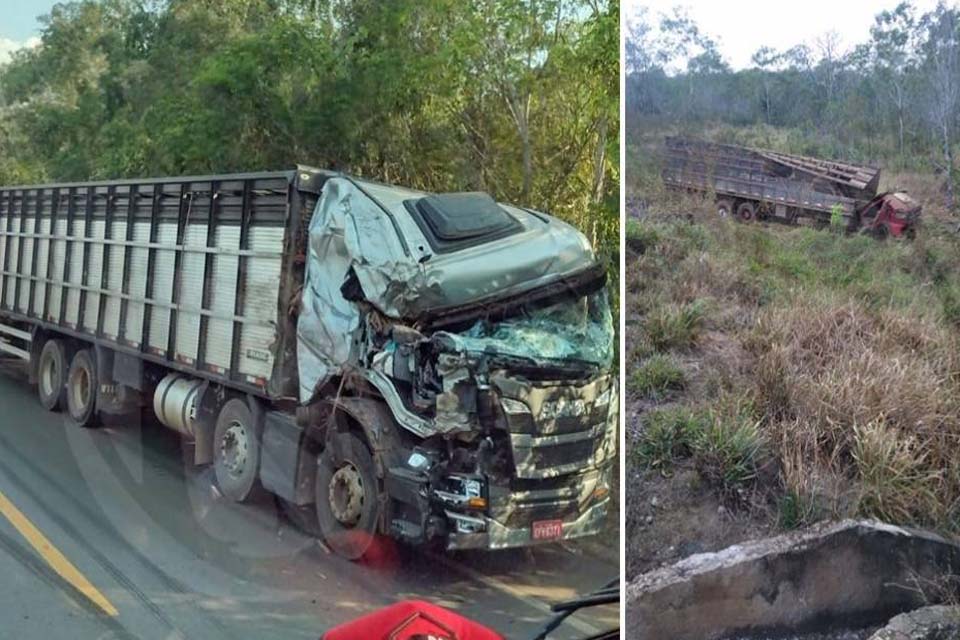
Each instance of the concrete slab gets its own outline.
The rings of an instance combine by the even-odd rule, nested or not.
[[[960,570],[960,546],[932,533],[888,525],[878,521],[846,521],[821,524],[806,530],[736,545],[718,552],[693,555],[677,563],[640,575],[626,589],[626,637],[636,640],[718,640],[729,637],[758,637],[825,629],[841,624],[847,627],[883,623],[895,615],[926,604],[915,584]]]

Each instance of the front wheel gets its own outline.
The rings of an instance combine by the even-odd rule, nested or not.
[[[367,446],[356,435],[348,433],[337,433],[332,436],[331,441],[318,458],[318,471],[316,481],[316,507],[318,523],[325,542],[339,555],[350,560],[358,560],[369,550],[374,541],[380,514],[378,485],[373,457]]]

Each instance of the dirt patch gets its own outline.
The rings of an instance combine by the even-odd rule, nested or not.
[[[655,567],[698,553],[715,551],[744,540],[768,535],[775,529],[769,523],[769,514],[731,509],[723,505],[714,492],[704,484],[690,461],[676,466],[668,477],[655,472],[638,470],[627,465],[626,514],[626,576],[628,580]]]

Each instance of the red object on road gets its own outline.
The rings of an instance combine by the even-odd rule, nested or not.
[[[505,640],[500,634],[443,608],[423,601],[410,600],[395,604],[333,629],[326,633],[320,640]]]

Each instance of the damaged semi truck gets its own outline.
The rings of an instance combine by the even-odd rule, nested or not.
[[[859,231],[883,238],[890,236],[912,236],[921,213],[921,206],[904,192],[878,193],[880,172],[878,168],[744,147],[669,136],[666,140],[662,176],[665,185],[675,189],[715,194],[718,215],[734,215],[744,223],[759,219],[795,224],[807,221],[815,226],[827,226],[839,214],[847,231]]]
[[[600,530],[608,509],[618,430],[618,394],[613,366],[614,333],[603,268],[582,233],[548,214],[498,203],[484,193],[429,194],[305,167],[278,172],[0,188],[0,353],[25,360],[44,408],[62,411],[71,425],[89,427],[151,407],[159,421],[188,439],[193,464],[212,464],[219,490],[237,502],[264,488],[308,520],[336,553],[356,560],[381,534],[417,545],[438,540],[450,549],[497,549],[590,535]]]

